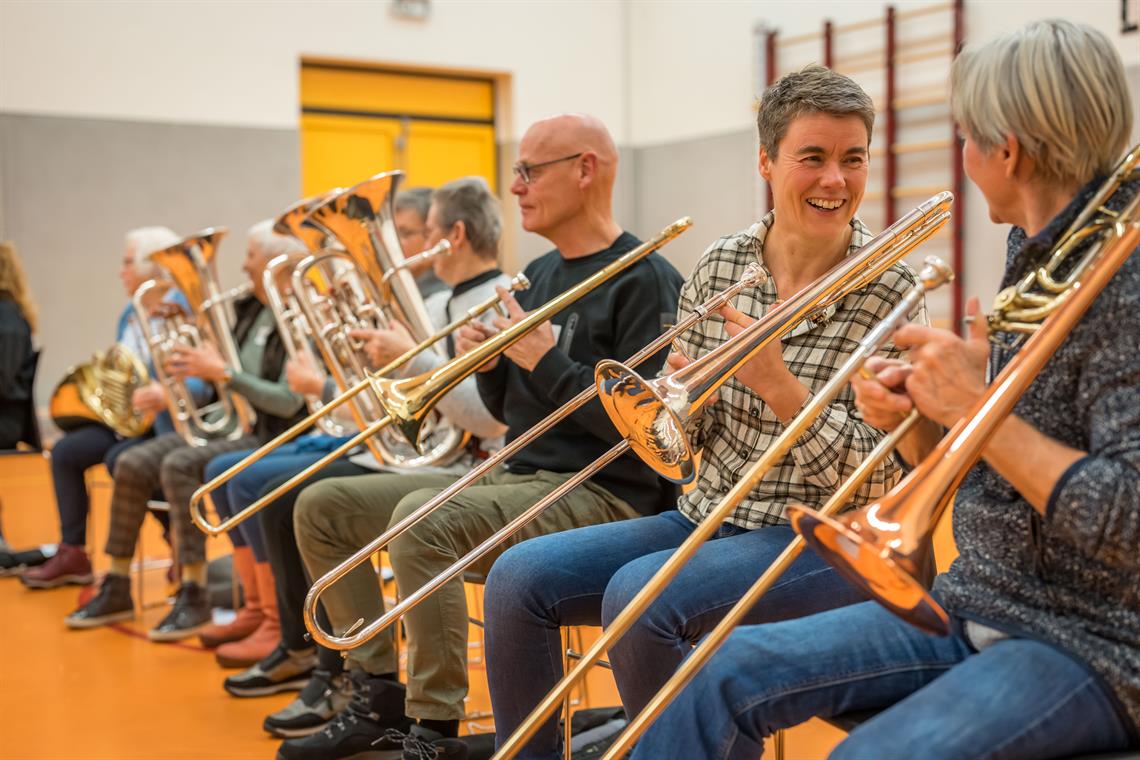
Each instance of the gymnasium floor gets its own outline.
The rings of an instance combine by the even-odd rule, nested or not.
[[[73,586],[55,590],[29,591],[14,577],[0,579],[0,753],[5,760],[53,758],[228,760],[232,758],[273,759],[278,742],[260,729],[264,716],[291,701],[292,693],[257,699],[236,699],[223,692],[221,682],[228,673],[217,666],[211,653],[198,647],[195,640],[177,644],[154,644],[145,639],[145,631],[165,614],[166,572],[160,567],[143,572],[145,611],[135,621],[109,628],[73,632],[65,627],[62,619],[75,608],[81,590]],[[4,531],[10,543],[20,548],[58,540],[58,527],[47,461],[36,455],[0,457],[0,498]],[[787,760],[819,760],[842,736],[817,720],[787,733]],[[470,715],[490,712],[477,629],[472,630]],[[110,488],[105,475],[95,475],[89,545],[101,547],[105,536]],[[594,707],[619,704],[609,672],[597,670],[589,678],[585,704]],[[142,543],[149,560],[161,561],[170,557],[155,521],[148,519]],[[489,732],[494,726],[487,716],[467,721],[464,732]],[[223,539],[209,542],[211,557],[229,552],[229,543]],[[96,552],[96,573],[106,570],[106,560]],[[478,603],[477,590],[470,589],[474,604]],[[587,647],[594,632],[584,633]]]

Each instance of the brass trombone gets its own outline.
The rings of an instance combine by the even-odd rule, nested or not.
[[[611,746],[602,760],[615,760],[623,755],[723,644],[733,630],[755,606],[760,599],[788,569],[806,546],[804,539],[797,535],[763,572],[756,582],[687,656],[679,668],[646,705],[630,722]],[[888,316],[864,337],[856,351],[852,353],[822,391],[831,398],[860,370],[867,359],[876,354],[921,302],[926,293],[953,280],[952,270],[937,257],[928,257],[917,284],[910,288]],[[818,512],[825,515],[836,514],[850,502],[864,482],[919,420],[921,416],[914,410],[889,434],[882,439]],[[713,512],[718,512],[727,502],[733,510],[763,476],[765,470],[758,468],[759,462],[743,473],[738,484]],[[808,416],[808,422],[814,421],[821,406],[812,415],[807,408],[799,416]],[[794,420],[791,426],[803,432]]]
[[[788,508],[793,528],[828,562],[887,609],[920,629],[939,635],[949,634],[949,616],[915,577],[924,560],[930,536],[964,477],[981,456],[987,442],[1108,282],[1140,243],[1140,194],[1133,196],[1119,213],[1106,205],[1122,183],[1140,179],[1140,145],[1133,148],[1062,237],[1046,264],[1027,275],[1013,289],[1000,292],[989,325],[1031,335],[974,406],[915,469],[879,501],[837,520],[799,505]],[[1089,247],[1062,280],[1069,286],[1055,291],[1057,272],[1086,243]],[[1037,326],[1029,321],[1036,315],[1047,318]],[[1028,317],[1023,310],[1027,306],[1037,313]]]
[[[384,415],[337,448],[243,510],[217,525],[210,524],[203,512],[203,501],[208,494],[279,446],[291,440],[314,423],[320,415],[312,414],[259,449],[237,465],[198,489],[191,498],[190,509],[192,519],[206,534],[217,535],[233,528],[327,465],[390,425],[396,426],[410,443],[418,440],[422,424],[440,398],[467,377],[562,310],[583,297],[592,290],[626,270],[688,229],[693,222],[687,216],[671,224],[651,239],[631,250],[529,314],[519,322],[493,336],[473,349],[430,371],[405,379],[391,379],[370,375],[324,406],[320,414],[329,413],[370,387],[384,406]]]
[[[448,583],[592,475],[631,449],[642,454],[632,433],[614,420],[625,439],[517,516],[437,576],[407,596],[378,619],[359,630],[364,621],[358,621],[339,637],[319,628],[315,615],[316,601],[328,586],[367,560],[374,553],[510,456],[597,394],[602,396],[603,405],[615,382],[626,382],[605,370],[619,366],[624,373],[632,374],[627,365],[602,361],[596,374],[596,387],[588,389],[529,430],[463,478],[448,487],[313,584],[305,601],[304,612],[306,626],[316,641],[329,648],[343,650],[358,646],[383,631],[414,606]],[[688,366],[658,381],[680,387],[683,383],[670,381],[675,377],[700,377],[703,390],[680,403],[686,415],[694,407],[689,398],[702,402],[734,372],[766,344],[791,330],[794,325],[877,277],[947,223],[953,195],[943,192],[927,201],[808,287],[731,340]],[[709,301],[634,357],[637,364],[661,349],[745,287],[744,281]],[[748,275],[754,285],[758,271]],[[647,399],[639,400],[644,409]]]
[[[943,191],[905,215],[861,249],[729,341],[705,356],[707,366],[694,361],[674,374],[696,367],[672,385],[691,391],[691,396],[680,395],[682,402],[670,408],[667,401],[656,396],[654,389],[624,367],[621,373],[604,372],[599,364],[598,385],[629,383],[655,413],[644,417],[669,421],[682,443],[669,449],[658,445],[662,440],[658,423],[629,427],[630,438],[648,432],[650,440],[639,443],[638,453],[644,450],[655,463],[658,451],[680,451],[682,458],[659,460],[662,465],[685,465],[691,450],[676,410],[689,412],[709,397],[714,390],[767,343],[778,338],[818,308],[874,279],[948,223],[953,194]],[[500,748],[494,757],[504,759],[514,757],[558,708],[578,681],[600,660],[606,649],[629,629],[681,569],[755,487],[762,477],[785,456],[791,447],[841,391],[847,381],[890,337],[902,311],[903,317],[913,311],[928,286],[932,287],[947,273],[933,268],[934,277],[907,292],[889,318],[870,332],[855,353],[809,401],[778,438],[749,468],[613,621]],[[712,375],[712,366],[728,374]],[[738,343],[748,351],[727,347]]]

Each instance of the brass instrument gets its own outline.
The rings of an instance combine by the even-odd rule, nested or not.
[[[273,312],[282,343],[288,357],[293,360],[303,357],[316,369],[322,366],[312,348],[311,331],[292,288],[291,277],[283,279],[302,257],[298,255],[282,254],[269,261],[263,274],[263,286],[269,308]],[[325,414],[319,419],[318,426],[327,436],[342,437],[348,433],[350,429]],[[319,412],[323,405],[320,396],[306,395],[305,401],[310,413]]]
[[[329,413],[370,387],[384,406],[384,416],[364,428],[356,435],[243,510],[217,525],[210,524],[203,513],[203,501],[208,494],[277,447],[291,440],[317,420],[318,414],[313,414],[280,435],[234,467],[198,489],[192,497],[190,505],[191,517],[200,529],[212,536],[227,531],[273,502],[284,493],[388,426],[394,425],[409,442],[420,440],[420,427],[439,399],[464,379],[555,315],[597,287],[620,274],[688,229],[692,223],[687,217],[675,222],[648,241],[638,246],[528,314],[525,318],[481,343],[473,349],[430,371],[403,379],[391,379],[370,375],[326,405],[320,413]]]
[[[363,343],[348,335],[354,329],[388,329],[395,320],[405,325],[414,339],[423,342],[433,328],[409,268],[415,263],[451,253],[450,243],[446,240],[406,260],[394,224],[394,198],[403,172],[380,173],[346,190],[336,190],[295,204],[278,218],[276,229],[287,230],[307,245],[313,255],[296,265],[293,278],[294,291],[315,343],[339,388],[344,391],[370,375]],[[468,433],[434,412],[425,420],[420,441],[407,442],[394,430],[386,430],[366,442],[377,461],[408,468],[437,464],[453,459],[469,439]],[[383,416],[383,407],[371,392],[356,397],[350,409],[360,429]]]
[[[755,583],[686,657],[679,668],[636,716],[629,723],[603,756],[603,760],[616,760],[622,756],[720,648],[734,630],[802,552],[806,545],[802,536],[796,536],[764,571]],[[902,325],[928,292],[952,280],[953,274],[949,267],[937,257],[928,257],[917,284],[909,290],[886,318],[864,337],[858,348],[827,383],[827,389],[840,390],[889,339],[896,329]],[[857,491],[922,416],[913,410],[898,426],[882,439],[818,512],[822,515],[835,515],[851,502]],[[732,508],[736,507],[748,491],[735,489],[725,500],[733,499]],[[740,478],[754,487],[758,481],[751,467]]]
[[[171,279],[163,282],[151,279],[139,286],[132,298],[140,327],[150,351],[156,379],[163,385],[174,429],[191,445],[200,446],[213,439],[237,440],[252,426],[256,416],[247,401],[220,383],[214,383],[217,401],[200,408],[183,382],[167,374],[165,366],[169,353],[179,343],[197,346],[205,342],[213,343],[227,364],[233,367],[240,367],[238,352],[231,331],[231,301],[249,294],[253,286],[249,283],[221,293],[217,285],[215,257],[219,241],[226,232],[225,228],[209,228],[153,253],[147,257],[158,264]],[[186,315],[174,304],[163,304],[158,314],[165,319],[161,333],[151,327],[152,310],[147,302],[171,287],[176,287],[185,295],[194,315]]]
[[[532,520],[567,492],[628,450],[628,444],[623,441],[553,492],[537,502],[426,584],[412,593],[383,615],[363,628],[364,620],[359,620],[339,636],[321,629],[314,613],[320,596],[333,584],[359,566],[369,561],[372,555],[504,462],[594,398],[598,393],[596,385],[591,385],[442,491],[313,583],[307,595],[303,609],[305,624],[315,641],[328,648],[346,650],[359,646],[380,633],[439,588],[458,577],[468,568]],[[636,366],[666,348],[681,334],[731,300],[744,289],[755,287],[767,277],[759,265],[753,264],[746,268],[740,281],[712,296],[664,333],[627,360],[627,365]]]
[[[943,191],[918,206],[828,272],[707,355],[672,374],[683,377],[670,385],[682,389],[680,404],[656,397],[655,389],[622,366],[620,373],[610,372],[610,363],[600,363],[596,375],[601,394],[618,383],[634,389],[625,395],[642,394],[640,402],[650,409],[649,424],[629,425],[620,415],[614,422],[627,438],[624,445],[649,455],[651,466],[664,465],[672,475],[685,475],[692,449],[683,435],[683,419],[678,416],[699,407],[718,386],[761,349],[828,304],[875,279],[947,223],[953,195]],[[496,753],[495,758],[513,758],[563,702],[570,691],[600,659],[605,650],[631,627],[684,565],[732,513],[770,469],[777,464],[843,388],[849,378],[888,339],[895,326],[883,324],[868,333],[865,340],[877,339],[877,344],[864,343],[836,374],[812,395],[804,409],[786,426],[782,434],[741,476],[718,505],[709,512],[568,673],[551,690]],[[662,424],[674,425],[679,445],[665,448],[660,432]],[[925,290],[911,291],[899,303],[906,315],[915,308]],[[661,453],[680,452],[678,458],[657,457]],[[934,270],[937,277],[945,277],[945,271]],[[606,408],[619,410],[619,403]],[[649,440],[638,438],[648,432]],[[932,286],[936,279],[922,284]]]
[[[812,548],[851,581],[889,610],[924,631],[940,635],[949,634],[949,616],[915,577],[927,557],[929,538],[963,478],[981,456],[987,442],[1108,282],[1140,243],[1140,194],[1133,196],[1119,213],[1105,205],[1123,183],[1140,179],[1140,145],[1132,149],[1062,237],[1047,263],[998,296],[989,325],[1032,335],[988,387],[984,395],[914,470],[883,498],[861,510],[836,520],[801,506],[789,507],[792,524]],[[1073,269],[1062,281],[1070,285],[1057,293],[1055,277],[1063,263]],[[1043,323],[1033,327],[1028,320],[1043,317]],[[1081,255],[1077,250],[1086,243],[1090,247]]]
[[[66,374],[53,391],[50,403],[50,411],[53,421],[60,429],[67,431],[92,421],[107,426],[123,437],[136,437],[148,431],[153,423],[154,415],[140,413],[131,406],[132,395],[135,390],[150,383],[150,374],[144,362],[124,345],[116,343],[106,352],[96,352],[89,362],[69,368]]]

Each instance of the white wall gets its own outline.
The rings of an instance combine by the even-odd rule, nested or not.
[[[504,140],[515,139],[525,125],[541,117],[569,109],[594,113],[610,125],[620,143],[626,140],[622,86],[622,8],[618,0],[516,2],[512,0],[434,0],[430,20],[422,22],[393,18],[388,1],[290,2],[279,0],[104,2],[26,2],[6,0],[0,3],[0,110],[40,114],[205,124],[296,128],[298,117],[298,61],[302,55],[341,57],[424,66],[450,66],[508,72],[513,76],[515,109]]]

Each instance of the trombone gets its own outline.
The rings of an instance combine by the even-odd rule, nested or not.
[[[928,278],[907,292],[887,319],[866,335],[863,342],[829,381],[814,393],[802,411],[786,426],[783,433],[745,472],[716,507],[709,512],[575,665],[552,689],[495,754],[495,758],[514,758],[610,645],[630,628],[686,563],[743,501],[765,474],[785,456],[795,442],[838,395],[850,377],[888,341],[897,324],[914,310],[928,287],[935,287],[949,277],[949,270],[939,262],[923,269]],[[713,366],[731,374],[770,341],[778,338],[822,303],[838,299],[876,277],[948,223],[952,193],[941,192],[902,217],[864,247],[783,304],[704,357],[673,374],[684,377],[673,385],[691,391],[682,408],[686,413],[700,407],[691,402],[703,403],[730,375],[715,377],[711,374]],[[623,383],[632,375],[634,388],[650,388],[629,370],[614,379],[599,364],[598,385]],[[667,402],[659,399],[654,420],[668,419],[667,425],[681,422]],[[631,437],[646,429],[653,434],[653,423],[629,430]],[[670,451],[692,452],[687,439]],[[733,344],[748,346],[746,353]],[[659,437],[650,439],[650,444],[663,440]],[[651,396],[642,403],[653,405]],[[656,449],[644,446],[651,455]],[[684,434],[679,425],[675,432]]]
[[[306,626],[318,644],[342,651],[358,646],[383,631],[408,611],[502,543],[570,491],[630,449],[642,454],[632,435],[614,420],[625,439],[524,511],[438,575],[407,596],[379,618],[360,629],[365,621],[359,620],[339,637],[320,628],[315,617],[316,600],[329,586],[449,499],[598,394],[606,405],[606,394],[612,392],[610,375],[603,373],[605,367],[616,366],[631,374],[628,365],[643,362],[747,286],[754,286],[762,271],[757,269],[726,291],[716,295],[626,363],[602,362],[596,374],[596,387],[589,388],[529,430],[463,478],[448,487],[314,583],[309,592],[303,609]],[[690,409],[697,409],[734,371],[768,343],[789,331],[798,322],[874,279],[948,222],[952,194],[943,192],[927,201],[815,282],[737,336],[700,359],[657,382],[670,383],[675,376],[689,377],[693,366],[706,386]],[[714,372],[728,372],[713,379]]]
[[[1120,211],[1109,210],[1106,203],[1122,183],[1140,179],[1140,144],[1130,151],[1070,226],[1045,265],[1034,270],[1013,287],[1000,292],[988,321],[992,328],[1032,335],[1012,360],[1003,368],[968,414],[959,421],[926,458],[891,491],[875,503],[838,521],[802,506],[788,508],[793,528],[828,562],[887,609],[922,630],[939,635],[949,634],[949,616],[915,577],[925,559],[930,536],[962,480],[982,454],[987,442],[1108,282],[1140,243],[1140,193],[1134,195]],[[1086,243],[1090,246],[1062,281],[1069,285],[1056,290],[1058,269]],[[1047,318],[1037,326],[1024,313],[1028,308]],[[1038,287],[1047,294],[1031,292]]]
[[[685,217],[669,225],[654,237],[631,250],[529,314],[519,322],[493,336],[469,351],[430,371],[405,379],[391,379],[370,375],[324,406],[319,413],[311,414],[227,471],[198,489],[191,498],[190,513],[196,525],[209,535],[216,535],[229,530],[265,507],[327,465],[390,425],[395,426],[409,442],[417,442],[423,422],[440,398],[491,359],[497,356],[556,314],[583,297],[592,290],[626,270],[691,227],[692,219]],[[279,446],[291,440],[314,423],[322,414],[329,413],[370,387],[383,405],[384,415],[335,449],[238,513],[216,525],[210,524],[203,512],[203,501],[208,494]]]

